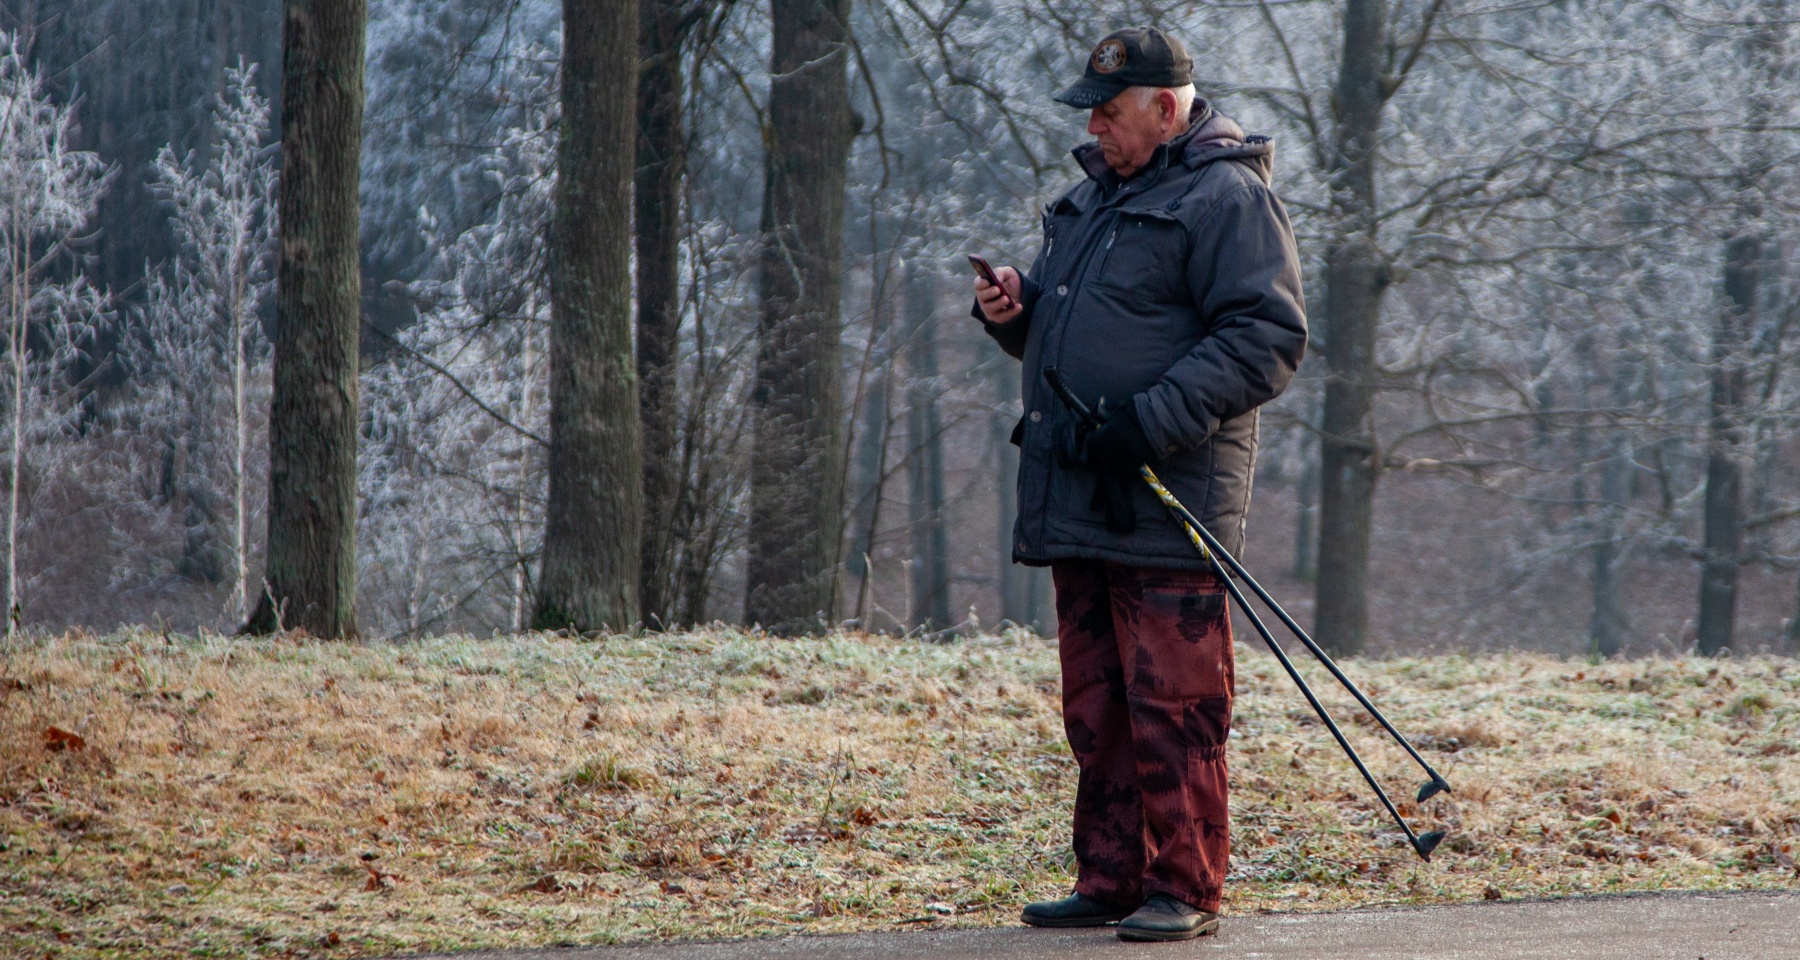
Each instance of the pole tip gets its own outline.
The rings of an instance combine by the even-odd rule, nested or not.
[[[1451,792],[1451,786],[1441,778],[1434,778],[1419,789],[1416,800],[1421,803],[1441,792]]]
[[[1415,849],[1421,858],[1429,862],[1431,854],[1446,836],[1446,831],[1431,831],[1418,836],[1414,842]]]

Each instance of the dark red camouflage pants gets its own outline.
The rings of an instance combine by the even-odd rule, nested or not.
[[[1224,586],[1212,573],[1139,568],[1095,561],[1054,562],[1065,729],[1080,770],[1073,825],[1073,845],[1079,868],[1076,891],[1099,900],[1131,904],[1153,895],[1169,895],[1204,911],[1218,912],[1230,852],[1226,753],[1234,675],[1231,629]]]

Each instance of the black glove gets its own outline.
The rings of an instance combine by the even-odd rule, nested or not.
[[[1103,511],[1108,528],[1116,533],[1127,534],[1135,529],[1136,519],[1133,493],[1140,483],[1139,468],[1155,459],[1154,450],[1141,425],[1134,396],[1107,417],[1103,402],[1098,412],[1106,420],[1081,443],[1082,461],[1094,471],[1098,480],[1091,508]]]
[[[1086,439],[1087,462],[1097,468],[1108,467],[1135,477],[1143,464],[1153,464],[1156,459],[1155,450],[1141,425],[1135,396],[1120,406],[1117,411],[1107,417],[1103,401],[1100,412],[1105,421]]]

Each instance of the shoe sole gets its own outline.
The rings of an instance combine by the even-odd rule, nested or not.
[[[1144,928],[1120,926],[1117,931],[1118,938],[1124,941],[1147,942],[1171,942],[1188,940],[1215,934],[1219,925],[1219,920],[1214,918],[1188,930],[1153,930]]]
[[[1099,927],[1116,923],[1131,914],[1127,912],[1123,913],[1077,918],[1039,918],[1021,913],[1021,920],[1024,924],[1036,927],[1062,929]]]

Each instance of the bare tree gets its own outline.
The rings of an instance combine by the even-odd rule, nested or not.
[[[267,409],[268,344],[262,329],[261,309],[275,282],[270,269],[275,228],[273,159],[261,146],[269,124],[269,104],[254,87],[255,67],[241,64],[226,73],[226,89],[217,97],[212,125],[216,139],[202,167],[192,154],[183,162],[165,145],[152,169],[171,207],[179,253],[165,274],[151,278],[146,315],[147,358],[134,369],[154,408],[149,416],[164,432],[165,487],[182,491],[184,565],[201,578],[228,584],[228,618],[239,624],[249,615],[251,491],[267,467],[260,459]],[[221,539],[226,540],[226,570],[213,560]],[[224,538],[216,528],[222,519],[230,532]]]
[[[637,163],[634,186],[637,320],[636,348],[643,441],[644,528],[640,566],[640,607],[644,624],[659,627],[672,625],[676,614],[675,560],[680,548],[674,541],[674,515],[681,491],[680,454],[679,352],[682,316],[681,249],[683,234],[682,188],[687,166],[688,133],[682,117],[686,103],[685,52],[692,38],[708,39],[735,0],[641,0],[639,27],[640,74],[637,95]]]
[[[1321,473],[1315,633],[1321,644],[1336,653],[1357,653],[1365,647],[1368,624],[1368,563],[1378,456],[1370,421],[1373,410],[1376,336],[1383,293],[1391,282],[1387,260],[1378,242],[1377,169],[1385,106],[1405,79],[1428,36],[1436,7],[1425,17],[1405,59],[1396,63],[1388,0],[1346,0],[1337,82],[1330,98],[1336,127],[1330,158],[1330,236],[1324,256],[1323,354],[1329,370],[1320,422]]]
[[[909,524],[911,528],[912,626],[941,630],[950,626],[950,575],[946,524],[945,467],[945,427],[937,404],[943,388],[940,380],[937,335],[937,279],[931,268],[915,258],[907,264],[905,339],[909,381],[907,390],[908,428]]]
[[[1743,467],[1746,456],[1750,352],[1760,327],[1769,242],[1765,217],[1768,205],[1764,195],[1775,158],[1767,130],[1773,118],[1785,68],[1786,3],[1782,0],[1760,0],[1747,17],[1742,42],[1751,83],[1746,93],[1742,151],[1731,177],[1731,194],[1725,202],[1732,215],[1724,245],[1721,284],[1723,299],[1716,313],[1710,356],[1711,372],[1697,638],[1699,652],[1714,656],[1731,648],[1735,631],[1738,586],[1743,557],[1744,510]]]
[[[20,586],[21,506],[27,484],[29,447],[65,440],[75,432],[80,394],[72,380],[101,300],[79,275],[64,279],[50,275],[94,213],[109,178],[96,154],[71,149],[72,109],[49,102],[40,75],[26,64],[24,43],[18,34],[0,32],[0,257],[0,281],[4,281],[6,394],[8,429],[6,536],[6,635],[10,643],[22,624],[24,602]]]
[[[535,611],[543,536],[547,418],[547,351],[550,323],[547,247],[552,217],[556,159],[554,88],[521,78],[521,86],[538,104],[522,126],[510,130],[484,161],[499,196],[488,219],[444,243],[435,239],[434,277],[411,285],[419,320],[381,345],[388,356],[364,376],[366,427],[361,467],[360,608],[367,628],[405,635],[456,629],[525,631]]]

